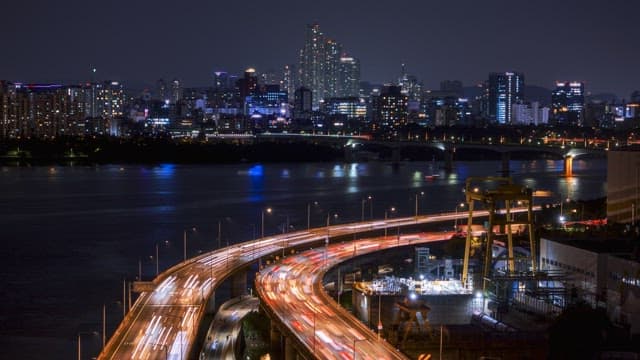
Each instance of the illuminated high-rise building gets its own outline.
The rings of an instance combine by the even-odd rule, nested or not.
[[[342,56],[342,46],[334,40],[328,39],[325,46],[326,55],[325,56],[324,74],[325,88],[325,92],[322,100],[329,98],[338,96],[340,89],[340,69],[341,65],[340,60]]]
[[[582,125],[584,118],[584,84],[581,82],[574,81],[572,82],[557,82],[555,88],[552,93],[552,113],[553,119],[557,124],[574,125]]]
[[[281,85],[281,88],[287,92],[290,103],[293,101],[295,91],[297,83],[296,69],[295,65],[291,64],[284,65],[283,74]]]
[[[318,24],[313,24],[306,27],[305,43],[300,52],[299,79],[300,85],[312,91],[313,109],[318,110],[321,102],[325,99],[338,96],[341,92],[341,59],[343,56],[343,50],[341,45],[337,42],[328,38],[321,32]]]
[[[375,100],[374,121],[376,125],[385,128],[396,128],[407,124],[408,118],[408,112],[407,107],[408,99],[407,95],[403,94],[400,86],[392,85],[385,85]]]
[[[232,84],[230,82],[230,78],[228,73],[224,71],[216,71],[213,76],[214,88],[215,91],[225,91],[231,88]]]
[[[274,71],[270,70],[267,71],[260,74],[260,84],[265,85],[279,85],[279,82],[278,77]]]
[[[160,101],[164,101],[169,100],[169,94],[166,82],[162,78],[157,81],[156,86],[156,98],[160,100]]]
[[[310,119],[312,114],[312,98],[313,96],[311,90],[304,87],[301,87],[295,90],[294,107],[294,113],[293,115],[295,119]]]
[[[401,64],[401,73],[398,79],[398,86],[400,86],[402,93],[407,96],[410,101],[420,101],[422,94],[422,84],[418,80],[416,76],[407,73],[405,64]]]
[[[512,124],[513,120],[512,109],[514,103],[524,101],[524,74],[516,72],[506,72],[502,73],[490,73],[488,85],[488,101],[487,114],[490,120],[499,124]]]
[[[326,40],[317,23],[306,27],[304,47],[300,50],[300,65],[299,69],[300,81],[300,85],[312,91],[312,107],[317,109],[319,105],[319,99],[324,98],[325,90],[324,71],[325,73],[325,46]]]
[[[360,79],[360,64],[358,59],[351,57],[341,57],[340,60],[339,83],[338,94],[339,97],[359,97]]]
[[[258,82],[258,78],[256,74],[256,70],[253,68],[247,68],[244,73],[244,77],[238,80],[238,86],[240,93],[241,99],[245,99],[248,96],[253,94],[257,90]]]
[[[173,79],[171,83],[171,95],[170,100],[172,103],[176,103],[181,100],[182,96],[182,87],[180,81],[177,79]]]

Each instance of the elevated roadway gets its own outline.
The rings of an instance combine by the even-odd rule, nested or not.
[[[345,243],[333,244],[299,253],[261,271],[256,281],[257,292],[272,320],[278,323],[286,342],[284,359],[295,358],[294,352],[310,359],[342,359],[346,360],[365,359],[407,359],[404,355],[367,327],[333,300],[323,289],[322,280],[324,273],[332,267],[353,257],[399,246],[418,244],[449,239],[455,232],[441,232],[429,234],[424,233],[410,236],[391,236],[358,240]]]
[[[155,290],[146,292],[142,292],[97,359],[187,359],[193,352],[193,347],[204,315],[213,311],[214,305],[212,299],[215,289],[227,278],[238,272],[245,271],[248,265],[265,256],[282,252],[287,248],[328,242],[334,237],[393,228],[449,221],[466,218],[466,213],[442,213],[444,214],[427,215],[338,225],[278,235],[236,244],[204,254],[181,263],[169,269],[154,279]],[[477,211],[474,216],[480,217],[489,215],[486,211]]]

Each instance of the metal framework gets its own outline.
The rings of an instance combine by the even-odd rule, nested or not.
[[[480,202],[489,213],[488,226],[486,230],[486,239],[483,269],[483,291],[486,291],[487,281],[491,278],[492,250],[495,235],[493,229],[495,225],[505,226],[507,235],[508,271],[512,275],[515,271],[515,261],[513,247],[512,225],[526,225],[528,230],[531,258],[531,267],[534,274],[537,270],[536,253],[534,234],[532,206],[533,193],[531,189],[513,184],[511,178],[505,177],[471,177],[466,180],[465,192],[468,209],[467,231],[463,264],[462,281],[464,286],[468,285],[468,276],[469,262],[472,234],[472,226],[474,206],[476,202]],[[512,216],[511,209],[514,204],[520,204],[527,207],[527,215],[525,220]],[[503,209],[499,208],[500,204],[505,204]]]

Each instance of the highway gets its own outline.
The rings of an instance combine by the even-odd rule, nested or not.
[[[262,270],[256,282],[258,295],[268,308],[288,329],[288,336],[295,336],[307,349],[316,359],[342,359],[346,360],[365,359],[406,359],[406,357],[385,341],[377,339],[377,335],[339,305],[323,290],[322,279],[325,272],[330,268],[352,257],[394,247],[449,239],[454,232],[443,232],[435,234],[423,234],[407,236],[390,236],[382,238],[373,238],[338,244],[332,244],[325,247],[309,250],[289,257],[280,262]]]
[[[192,258],[169,269],[153,280],[155,287],[152,292],[142,292],[97,359],[186,359],[194,342],[198,326],[203,316],[208,300],[217,286],[231,274],[262,257],[275,253],[283,252],[285,248],[303,245],[329,239],[333,237],[375,230],[421,224],[450,221],[466,218],[466,213],[447,213],[441,214],[344,224],[272,236],[233,245]],[[487,211],[476,211],[474,216],[487,216]],[[526,211],[526,209],[513,209],[513,212]],[[397,242],[395,246],[404,244]]]
[[[239,298],[235,298],[226,302],[220,306],[212,323],[209,329],[206,340],[201,353],[199,359],[218,360],[235,360],[235,353],[236,339],[240,331],[242,324],[242,318],[251,311],[257,311],[259,302],[257,297],[245,296]]]

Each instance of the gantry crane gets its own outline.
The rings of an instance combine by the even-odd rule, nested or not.
[[[486,239],[483,269],[483,291],[486,291],[487,280],[491,277],[492,255],[492,249],[494,238],[493,225],[505,225],[507,234],[508,272],[512,275],[515,271],[515,261],[513,248],[512,225],[526,225],[528,230],[531,256],[531,264],[532,270],[535,274],[537,268],[533,221],[532,206],[533,192],[528,188],[513,184],[511,178],[505,177],[471,177],[466,179],[465,193],[468,206],[468,218],[462,278],[463,285],[468,286],[468,274],[470,251],[472,235],[472,226],[474,206],[476,202],[480,202],[489,213],[488,225],[486,231]],[[526,220],[511,216],[511,209],[514,204],[520,204],[527,207],[527,215]],[[504,208],[499,208],[500,204],[504,204]]]

